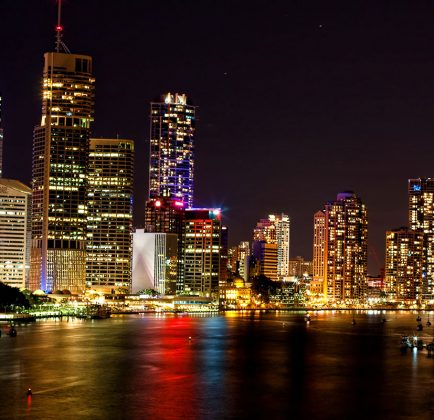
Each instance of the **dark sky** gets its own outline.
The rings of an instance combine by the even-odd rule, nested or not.
[[[261,1],[153,0],[64,0],[63,7],[64,41],[72,52],[93,55],[96,81],[96,112],[93,136],[133,138],[136,143],[135,223],[141,224],[147,189],[149,102],[165,91],[187,93],[198,107],[199,117],[196,144],[195,205],[223,207],[231,244],[250,239],[256,221],[271,212],[286,212],[292,219],[291,254],[311,258],[313,214],[340,191],[352,189],[367,203],[369,215],[369,271],[374,275],[383,264],[385,229],[407,224],[407,181],[409,177],[434,176],[434,0],[318,1],[309,0]],[[3,124],[5,131],[4,176],[31,183],[32,128],[40,119],[40,82],[44,52],[54,49],[54,29],[57,13],[55,0],[0,0],[0,90],[3,94]]]

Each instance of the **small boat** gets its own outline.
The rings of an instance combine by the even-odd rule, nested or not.
[[[110,318],[111,314],[111,309],[106,305],[92,305],[87,308],[87,318],[92,319],[105,319]]]
[[[414,347],[413,346],[412,342],[408,336],[405,335],[401,337],[401,340],[400,345],[402,349],[410,348]]]
[[[310,315],[308,314],[306,314],[305,317],[305,322],[309,323],[311,319]]]
[[[15,328],[12,326],[11,326],[8,332],[8,335],[11,337],[15,337],[17,336],[17,332]]]
[[[419,315],[416,319],[417,322],[420,322],[422,319]]]
[[[422,331],[423,330],[423,326],[420,322],[417,326],[417,331]]]

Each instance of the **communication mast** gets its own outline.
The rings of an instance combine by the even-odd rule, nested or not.
[[[63,27],[61,24],[61,6],[62,0],[58,0],[58,15],[56,29],[56,52],[61,52],[62,49],[65,53],[66,53],[70,54],[70,50],[68,48],[62,40],[63,34],[62,35]]]

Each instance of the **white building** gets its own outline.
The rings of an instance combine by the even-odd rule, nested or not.
[[[29,259],[30,255],[29,250],[29,233],[30,229],[29,222],[29,217],[31,197],[31,189],[19,181],[15,180],[0,178],[0,281],[10,286],[22,288],[26,287],[29,265]]]
[[[146,232],[142,229],[137,229],[133,234],[133,245],[132,294],[145,289],[153,289],[157,291],[161,294],[173,294],[175,290],[177,270],[177,235],[173,234]]]

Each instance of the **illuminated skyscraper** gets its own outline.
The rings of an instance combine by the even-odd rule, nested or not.
[[[433,299],[434,295],[434,178],[418,178],[416,179],[409,179],[408,184],[409,214],[409,225],[410,229],[424,233],[423,248],[422,287],[423,299]]]
[[[131,290],[132,234],[133,188],[134,162],[134,144],[133,140],[117,139],[90,139],[90,148],[88,172],[87,234],[86,281],[88,287],[99,291],[108,292],[121,288]]]
[[[3,177],[3,144],[4,136],[2,122],[2,96],[0,92],[0,178]]]
[[[365,299],[367,268],[367,228],[368,224],[366,207],[352,190],[338,194],[336,201],[327,203],[325,207],[325,231],[324,260],[325,264],[324,275],[324,296],[330,301],[361,300]]]
[[[195,107],[190,104],[185,94],[173,94],[167,93],[161,97],[161,101],[151,103],[151,114],[149,188],[149,199],[156,199],[166,197],[183,202],[188,207],[193,207],[194,177],[194,146],[195,124]]]
[[[50,291],[67,289],[73,292],[82,292],[85,288],[86,270],[87,174],[90,129],[94,111],[94,79],[92,75],[92,60],[90,56],[58,52],[49,52],[44,55],[44,61],[42,92],[42,115],[40,125],[34,128],[32,189],[32,244],[31,267],[31,287]]]
[[[396,229],[390,230],[386,232],[386,259],[385,275],[386,291],[389,299],[419,301],[422,297],[422,282],[423,252],[424,234],[420,231],[414,231],[403,227]]]
[[[277,261],[276,273],[277,277],[276,279],[281,280],[289,275],[289,260],[290,238],[290,221],[289,216],[283,214],[270,214],[268,219],[261,219],[257,224],[254,230],[253,239],[255,241],[262,241],[270,245],[276,245]],[[275,248],[271,247],[262,247],[263,249],[262,255],[266,255],[264,253],[266,248],[270,251]],[[258,252],[255,258],[260,258]],[[260,248],[254,246],[254,249],[259,250]]]
[[[22,288],[26,287],[29,259],[29,247],[28,234],[30,230],[29,222],[31,193],[31,189],[19,181],[1,178],[0,181],[0,281],[10,286]]]
[[[325,253],[325,239],[326,235],[325,224],[325,211],[318,211],[314,216],[314,229],[313,252],[313,276],[312,281],[310,286],[310,290],[313,295],[318,295],[323,294],[324,285],[324,281],[325,259],[324,261]]]
[[[220,268],[221,224],[221,214],[220,209],[210,209],[188,209],[185,213],[185,219],[183,223],[182,242],[182,257],[181,264],[182,270],[178,283],[178,293],[185,294],[197,295],[205,297],[218,297],[219,278]]]

